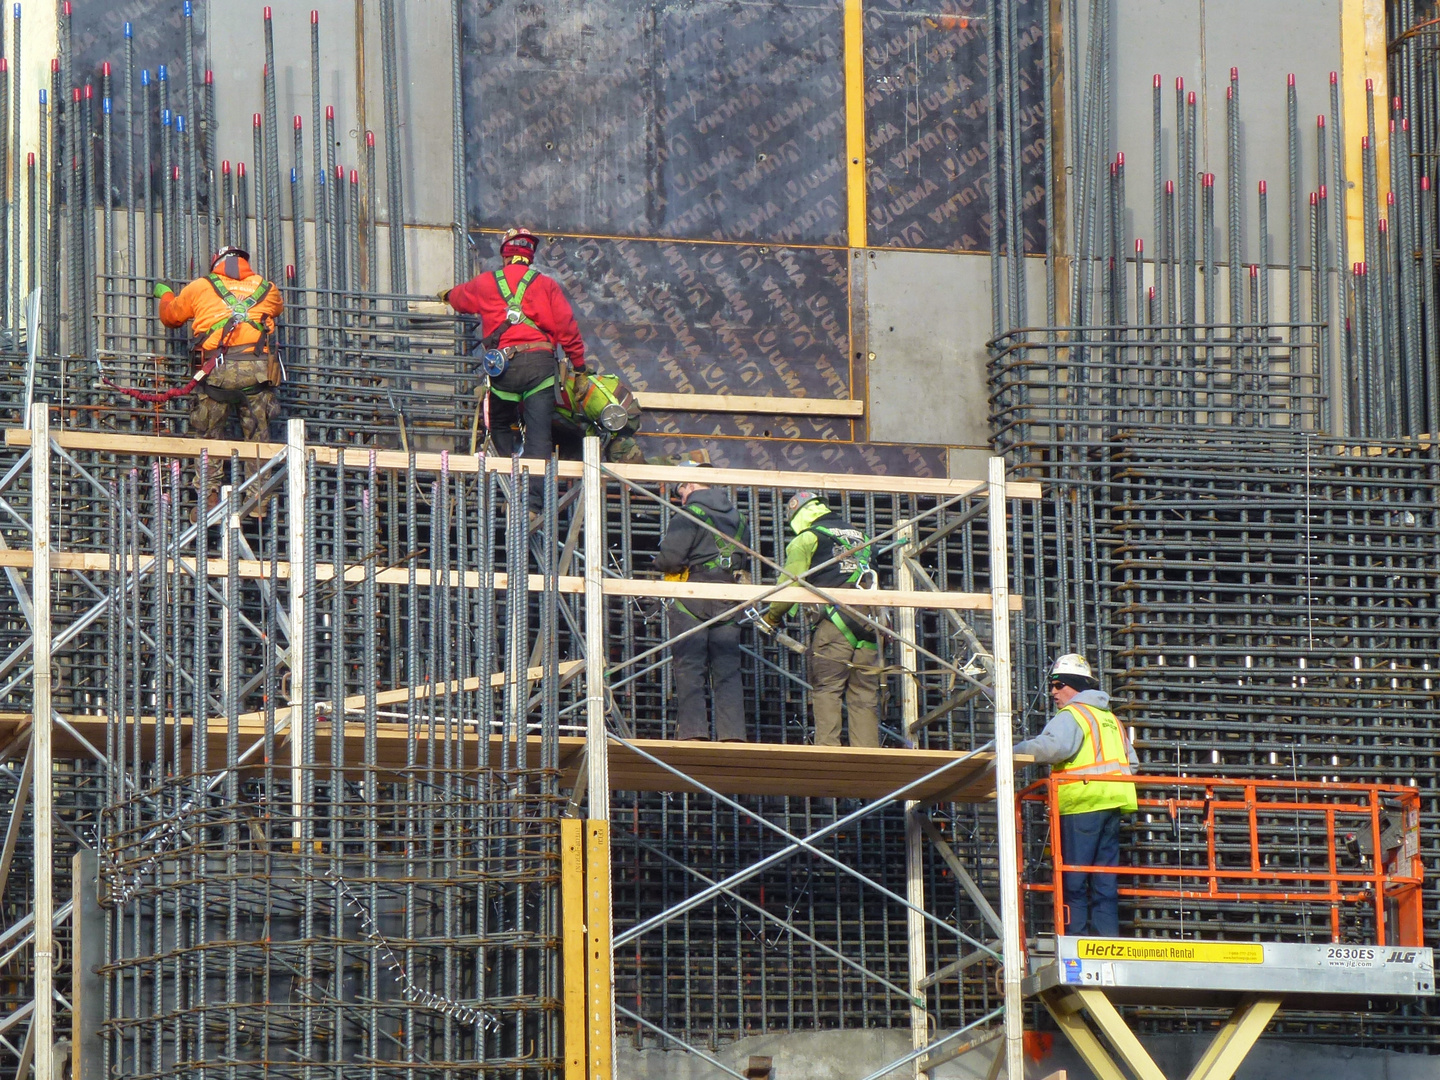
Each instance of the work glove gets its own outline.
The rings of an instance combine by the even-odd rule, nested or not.
[[[153,288],[153,295],[157,300],[174,293],[174,291],[169,285],[162,281],[157,281]]]
[[[572,365],[573,367],[574,375],[583,377],[588,374],[588,370],[583,363],[578,365]]]
[[[781,622],[777,620],[773,620],[768,612],[753,621],[757,630],[766,636],[772,636],[781,628]]]
[[[451,290],[447,288],[440,291],[436,294],[438,299],[442,302],[448,303],[448,297]]]

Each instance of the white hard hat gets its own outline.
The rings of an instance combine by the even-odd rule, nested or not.
[[[1075,653],[1069,653],[1059,657],[1052,666],[1049,675],[1051,681],[1059,678],[1084,680],[1093,687],[1098,687],[1098,683],[1088,662],[1082,655]]]

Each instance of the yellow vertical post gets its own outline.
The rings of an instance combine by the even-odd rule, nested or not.
[[[865,247],[867,243],[867,185],[864,90],[863,18],[862,0],[844,0],[843,8],[848,212],[848,228],[849,246],[853,248]]]
[[[561,822],[561,896],[565,1080],[586,1080],[587,1044],[586,904],[584,870],[585,837],[583,820],[576,818],[563,818]]]
[[[612,947],[609,822],[590,819],[585,821],[586,949],[588,996],[587,1007],[589,1074],[590,1080],[611,1080],[613,1073],[613,970]]]
[[[1379,191],[1378,202],[1383,211],[1386,195],[1390,189],[1389,162],[1389,101],[1384,0],[1341,0],[1341,80],[1343,131],[1335,136],[1344,140],[1346,178],[1349,186],[1345,194],[1348,251],[1353,262],[1373,261],[1374,253],[1365,253],[1364,228],[1364,191],[1361,141],[1368,133],[1366,98],[1367,81],[1373,86],[1376,115],[1376,162]]]

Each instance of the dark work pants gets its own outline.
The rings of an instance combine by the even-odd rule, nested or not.
[[[1063,877],[1063,896],[1067,911],[1065,933],[1073,935],[1092,933],[1099,936],[1114,937],[1119,935],[1118,875],[1065,871]],[[1098,811],[1060,815],[1061,851],[1066,865],[1119,866],[1121,811],[1112,809]]]
[[[553,387],[547,387],[532,394],[519,403],[510,402],[491,394],[491,416],[492,436],[498,453],[508,456],[514,452],[514,440],[511,426],[518,413],[524,427],[523,443],[521,451],[523,457],[548,460],[554,452],[553,424],[555,413],[555,403]],[[540,500],[543,496],[543,471],[530,480],[531,511],[537,512],[541,510]]]
[[[672,644],[672,665],[676,691],[676,719],[675,738],[680,739],[701,739],[711,737],[706,705],[706,684],[710,686],[714,717],[714,737],[718,740],[745,740],[745,731],[740,664],[740,628],[732,622],[712,625]],[[675,607],[670,614],[670,632],[675,638],[700,624],[699,620]]]

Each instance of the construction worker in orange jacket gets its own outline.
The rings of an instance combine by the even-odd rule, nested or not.
[[[219,250],[212,260],[210,273],[190,282],[177,294],[163,281],[154,286],[161,321],[172,329],[191,322],[198,385],[192,397],[190,424],[191,436],[208,439],[223,438],[232,408],[238,413],[245,441],[267,441],[270,423],[280,412],[275,393],[285,374],[277,353],[276,320],[285,306],[279,289],[252,269],[247,251],[229,245]],[[205,485],[208,507],[216,505],[224,463],[212,457]]]

